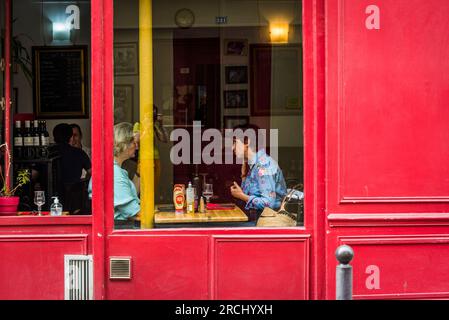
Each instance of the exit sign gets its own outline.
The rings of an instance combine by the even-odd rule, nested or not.
[[[227,24],[227,16],[216,16],[216,24]]]

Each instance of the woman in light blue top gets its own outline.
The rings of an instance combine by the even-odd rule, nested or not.
[[[129,179],[127,171],[121,168],[122,163],[133,156],[136,150],[136,144],[133,133],[133,127],[131,123],[124,122],[115,125],[114,128],[114,217],[116,228],[124,227],[125,228],[133,226],[134,222],[140,213],[140,203],[134,183]],[[90,181],[89,186],[89,196],[91,197],[92,190]]]
[[[121,168],[122,163],[126,160],[134,156],[136,149],[136,143],[134,137],[132,124],[124,122],[115,125],[114,128],[114,219],[120,221],[125,221],[131,218],[135,218],[140,212],[140,203],[134,183],[129,179],[127,171]]]

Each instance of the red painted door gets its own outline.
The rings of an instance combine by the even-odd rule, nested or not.
[[[328,219],[328,272],[330,285],[327,289],[327,297],[334,298],[335,250],[339,244],[348,243],[354,247],[354,298],[403,298],[448,297],[449,275],[445,271],[449,258],[444,252],[449,249],[448,214],[449,208],[449,133],[447,126],[449,115],[447,104],[449,97],[449,55],[447,19],[449,12],[449,2],[444,0],[421,1],[417,0],[388,1],[384,0],[334,0],[327,3],[326,119],[327,179],[326,191]],[[423,279],[424,274],[433,275]]]

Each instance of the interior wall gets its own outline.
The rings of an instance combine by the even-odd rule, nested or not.
[[[162,106],[165,117],[166,123],[171,123],[173,90],[172,69],[172,62],[173,58],[171,45],[173,28],[176,28],[173,17],[178,9],[187,7],[195,13],[195,24],[193,28],[183,31],[184,37],[204,37],[212,35],[221,37],[221,62],[222,66],[221,85],[222,90],[230,90],[249,89],[249,84],[225,84],[224,67],[228,65],[245,65],[249,67],[249,54],[245,56],[232,56],[224,54],[224,39],[248,39],[248,44],[259,43],[270,43],[268,25],[268,19],[278,21],[280,16],[291,22],[289,34],[289,44],[301,43],[301,10],[299,1],[218,1],[196,1],[153,1],[154,68],[155,73],[154,82],[154,99],[157,106]],[[114,24],[116,29],[115,42],[138,42],[138,0],[127,1],[117,0],[113,3],[116,19]],[[302,119],[288,115],[273,115],[270,120],[272,128],[283,128],[279,132],[279,147],[286,147],[302,146]],[[250,116],[250,97],[248,94],[248,108],[228,109],[223,106],[223,93],[221,99],[221,112],[223,116]],[[121,76],[115,78],[117,84],[131,83],[138,87],[138,76]],[[214,18],[219,15],[228,17],[227,25],[221,25],[218,32]],[[263,128],[268,126],[266,117],[253,117],[251,121]],[[137,90],[134,90],[134,101],[138,107],[139,99]],[[138,108],[134,108],[134,121],[138,119]],[[286,73],[286,82],[290,81]]]
[[[164,123],[169,133],[172,131],[173,117],[173,34],[177,28],[174,18],[176,11],[186,7],[192,10],[195,16],[195,23],[192,28],[184,29],[177,33],[177,37],[181,36],[187,38],[220,37],[221,85],[221,106],[222,122],[224,116],[250,116],[250,78],[247,84],[225,84],[224,67],[230,65],[247,65],[249,70],[249,49],[247,55],[241,56],[231,56],[224,53],[224,44],[226,39],[247,39],[249,44],[270,43],[268,21],[277,21],[281,18],[290,22],[289,39],[289,44],[300,44],[302,40],[301,23],[301,6],[299,1],[259,1],[207,0],[184,1],[180,0],[168,1],[154,0],[153,5],[153,35],[154,100],[164,118]],[[302,167],[302,157],[303,135],[302,116],[297,112],[293,114],[275,115],[268,117],[251,117],[251,122],[262,128],[279,128],[279,162],[286,176],[299,175],[291,172],[292,165],[297,168]],[[114,42],[138,42],[138,0],[114,0]],[[248,93],[248,108],[224,108],[223,91],[245,89]],[[130,84],[134,86],[133,97],[133,121],[139,121],[139,77],[135,76],[115,76],[115,84]],[[166,170],[162,169],[165,183],[161,183],[156,192],[156,201],[166,202],[171,200],[173,177],[173,170]],[[155,141],[160,151],[162,167],[166,163],[168,168],[171,162],[169,156],[172,143],[162,143]],[[216,25],[215,16],[227,16],[229,22],[224,25]],[[277,66],[282,71],[282,61],[277,61]],[[283,81],[291,81],[287,73]]]
[[[21,0],[19,1],[12,1],[13,12],[12,17],[14,22],[12,28],[13,36],[16,36],[26,48],[31,58],[32,46],[53,46],[57,44],[52,43],[52,22],[64,22],[67,15],[64,11],[69,4],[77,4],[80,9],[80,30],[71,30],[71,44],[76,45],[88,45],[88,71],[90,68],[90,1],[74,1],[58,3],[29,0]],[[17,109],[18,113],[33,113],[33,89],[21,70],[12,73],[12,87],[18,89],[18,102]],[[55,119],[47,120],[47,129],[50,134],[50,140],[53,141],[52,130],[58,124],[63,122],[70,123],[76,123],[80,126],[83,133],[83,146],[91,149],[91,135],[90,116],[89,119]],[[88,75],[89,113],[91,112],[90,103],[90,70]]]

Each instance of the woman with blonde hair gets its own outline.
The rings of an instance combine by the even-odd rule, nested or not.
[[[133,127],[131,123],[124,122],[114,125],[114,147],[113,151],[114,157],[114,216],[115,228],[120,229],[125,229],[138,227],[138,218],[140,214],[140,201],[134,183],[129,179],[127,171],[121,168],[124,161],[134,156],[136,149],[136,142],[133,133]],[[90,181],[89,186],[89,196],[91,197],[92,190]]]
[[[117,228],[121,225],[126,225],[129,220],[135,220],[140,212],[140,200],[138,197],[136,188],[133,182],[129,179],[127,171],[121,168],[124,161],[134,156],[136,149],[136,143],[133,132],[133,126],[131,123],[124,122],[114,125],[114,218]]]

